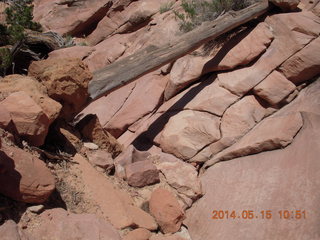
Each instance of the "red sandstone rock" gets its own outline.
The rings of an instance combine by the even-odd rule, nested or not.
[[[119,110],[110,120],[104,127],[108,131],[117,138],[132,124],[136,121],[140,119],[154,110],[159,104],[162,98],[164,88],[167,82],[167,78],[153,72],[138,79],[136,85],[134,89],[124,104]]]
[[[12,220],[9,220],[0,226],[0,235],[2,240],[33,240],[33,239],[20,229],[16,223]]]
[[[211,56],[203,57],[188,55],[177,60],[174,64],[170,73],[170,79],[164,93],[166,101],[172,97],[180,90],[201,77],[201,75],[214,71],[232,69],[240,65],[246,65],[252,61],[258,56],[265,51],[273,39],[272,33],[269,27],[266,23],[260,23],[246,36],[242,33],[230,41],[225,43],[223,47],[215,50]],[[239,38],[242,34],[243,39]]]
[[[267,114],[267,109],[260,104],[256,97],[252,95],[248,95],[243,98],[227,109],[222,118],[221,123],[221,128],[222,136],[227,137],[238,137],[244,135],[249,130],[256,125],[256,123],[262,120]]]
[[[280,73],[277,71],[273,71],[270,75],[253,89],[254,93],[272,105],[276,105],[289,95],[289,94],[295,90],[295,85],[287,79]]]
[[[294,55],[281,65],[279,70],[291,81],[296,84],[299,84],[308,80],[314,77],[320,73],[320,52],[319,48],[320,42],[320,37],[318,37],[300,51]]]
[[[36,239],[44,239],[52,240],[56,239],[75,240],[120,240],[121,238],[119,234],[113,226],[108,222],[92,214],[76,214],[70,213],[60,208],[53,209],[47,210],[40,214],[38,218],[38,224],[31,229],[27,229],[35,238]]]
[[[271,2],[282,9],[284,11],[291,11],[296,10],[298,5],[299,5],[300,1],[301,0],[270,0],[270,2]]]
[[[159,172],[155,165],[150,162],[149,160],[144,160],[146,161],[141,161],[129,164],[125,166],[126,179],[129,185],[135,187],[143,187],[145,186],[154,184],[159,182],[160,181],[159,176]]]
[[[186,110],[181,112],[174,116],[170,118],[163,131],[161,137],[160,141],[160,145],[164,152],[170,153],[182,159],[188,159],[192,157],[200,150],[205,146],[220,139],[220,134],[220,129],[219,131],[220,119],[213,115],[207,113],[195,111]]]
[[[108,172],[110,172],[114,167],[113,160],[111,155],[109,152],[101,150],[97,150],[93,151],[87,152],[87,156],[90,163],[94,165],[104,169]]]
[[[53,31],[61,34],[80,35],[85,34],[92,25],[93,24],[104,16],[112,3],[110,0],[93,0],[89,2],[85,1],[69,2],[57,0],[52,1],[50,0],[36,0],[34,3],[34,10],[33,12],[35,21],[40,22],[44,29]]]
[[[182,209],[177,200],[173,194],[167,190],[162,188],[158,188],[152,193],[151,198],[149,202],[150,213],[154,216],[160,227],[162,232],[167,233],[173,233],[177,232],[180,228],[181,224],[185,217]]]
[[[15,75],[8,75],[0,81],[0,90],[1,88],[0,97],[1,101],[12,93],[20,91],[24,91],[40,106],[49,119],[51,123],[57,118],[59,114],[62,107],[61,104],[48,97],[46,87],[33,78],[21,75],[13,74]]]
[[[94,48],[93,47],[85,46],[71,46],[73,47],[64,48],[53,51],[49,53],[49,58],[51,59],[56,58],[60,59],[63,58],[77,58],[81,60],[82,60],[90,55],[94,50]]]
[[[0,106],[0,128],[6,129],[9,125],[12,120],[10,113],[1,103]]]
[[[46,201],[55,188],[55,182],[54,178],[43,162],[39,159],[24,151],[16,147],[12,147],[2,144],[0,151],[2,163],[2,170],[0,174],[0,192],[5,195],[15,200],[30,203],[42,203]]]
[[[299,112],[294,114],[289,114],[281,116],[273,116],[266,119],[259,124],[235,144],[216,155],[216,156],[207,162],[206,165],[210,165],[217,161],[233,159],[234,158],[253,154],[269,150],[275,150],[273,149],[283,148],[290,144],[295,136],[303,125],[303,121]]]
[[[130,232],[126,235],[124,236],[123,240],[149,240],[149,239],[151,236],[151,232],[145,229],[141,228],[137,229],[136,229]]]
[[[88,82],[91,80],[92,76],[87,67],[80,59],[69,59],[50,59],[34,62],[30,65],[28,74],[35,77],[45,85],[48,90],[48,95],[55,100],[61,103],[63,106],[61,113],[62,116],[69,120],[77,113],[78,113],[83,106],[87,101],[88,94],[87,92]]]
[[[186,239],[176,235],[164,236],[155,236],[155,235],[151,237],[150,240],[186,240]]]
[[[319,124],[320,120],[318,114],[306,113],[304,119],[304,125],[292,143],[286,148],[262,153],[218,163],[208,169],[202,177],[202,181],[206,193],[187,213],[186,224],[192,239],[210,240],[218,237],[223,240],[235,239],[244,240],[250,236],[256,239],[263,239],[274,235],[277,228],[277,238],[284,239],[290,238],[294,240],[305,239],[317,239],[319,232],[317,215],[311,213],[316,212],[319,205],[320,194],[314,190],[320,188],[319,177],[320,165],[318,160],[320,152],[319,137]],[[236,216],[242,216],[242,211],[252,210],[255,218],[251,220],[237,219],[212,220],[213,211],[226,210],[235,209]],[[289,209],[295,214],[296,210],[309,211],[310,215],[303,221],[293,219],[286,221],[280,218],[279,211]],[[312,105],[319,113],[319,103],[312,102],[314,96],[310,96],[308,101],[299,102],[302,98],[294,104],[291,108],[297,110]],[[271,221],[262,218],[260,211],[266,207],[271,211],[272,217]],[[304,194],[295,194],[301,192]]]
[[[121,190],[117,187],[103,174],[97,171],[90,165],[88,161],[78,154],[76,154],[73,160],[79,163],[78,167],[82,174],[81,175],[82,180],[85,187],[84,192],[87,196],[90,196],[90,201],[91,201],[98,205],[102,216],[109,220],[112,225],[119,229],[122,229],[130,226],[134,226],[153,230],[157,229],[157,225],[153,217],[134,205],[132,199],[127,192]]]
[[[195,200],[202,195],[202,189],[201,184],[198,178],[198,172],[193,166],[178,159],[175,159],[175,161],[166,161],[167,159],[164,154],[160,154],[166,158],[162,161],[156,164],[157,168],[163,173],[168,184],[175,189],[176,189],[179,194],[185,195],[185,197]]]
[[[251,66],[225,73],[218,74],[218,78],[222,86],[239,96],[242,96],[248,92],[265,78],[276,68],[295,53],[301,49],[313,39],[320,32],[320,25],[314,15],[310,16],[302,12],[303,13],[298,13],[278,14],[267,18],[265,22],[273,29],[274,36],[275,38],[265,53]],[[297,31],[296,29],[304,29],[308,29],[306,30]]]
[[[21,138],[25,140],[32,145],[36,146],[40,146],[44,143],[46,136],[48,132],[49,124],[49,120],[47,116],[39,105],[26,93],[21,91],[13,93],[0,103],[5,109],[9,112],[18,134]]]
[[[138,151],[133,145],[129,145],[115,160],[115,162],[116,176],[124,179],[126,175],[125,172],[125,166],[129,165],[129,164],[141,161],[143,161],[147,160],[150,155],[150,153],[148,152]]]

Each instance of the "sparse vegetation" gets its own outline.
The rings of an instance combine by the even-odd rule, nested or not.
[[[32,0],[21,0],[17,1],[10,1],[8,6],[5,11],[6,17],[6,22],[0,25],[0,46],[13,45],[20,41],[24,39],[25,35],[25,30],[27,29],[35,31],[41,31],[41,24],[32,21],[33,17],[32,13],[33,9]],[[12,62],[12,57],[9,48],[0,48],[0,74],[5,75],[7,70],[10,66]]]
[[[3,77],[4,76],[6,75],[6,71],[10,66],[12,62],[12,59],[10,51],[8,48],[0,48],[0,73]]]
[[[160,13],[162,14],[166,12],[171,10],[174,4],[174,2],[168,2],[166,3],[162,5],[161,5],[160,9]]]
[[[239,10],[244,8],[248,6],[249,4],[247,0],[213,0],[209,1],[203,0],[182,0],[181,6],[184,12],[174,11],[175,16],[179,19],[180,23],[180,30],[183,32],[188,32],[192,30],[206,21],[212,21],[225,12],[232,10]]]

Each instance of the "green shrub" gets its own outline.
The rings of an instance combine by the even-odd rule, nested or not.
[[[7,69],[9,68],[12,62],[12,59],[10,51],[8,48],[0,48],[0,74],[5,77]]]
[[[32,13],[33,9],[32,0],[21,0],[19,1],[12,1],[9,7],[5,9],[6,19],[6,25],[2,25],[0,28],[1,34],[3,36],[0,43],[3,45],[10,44],[14,44],[24,38],[24,33],[25,29],[29,29],[35,31],[41,31],[41,24],[32,21],[33,17]]]
[[[174,2],[168,2],[160,6],[160,14],[164,13],[172,9],[172,8],[174,4]]]
[[[192,30],[206,21],[211,21],[215,19],[224,12],[232,10],[239,10],[244,8],[248,6],[248,0],[210,0],[212,1],[204,0],[182,0],[181,6],[183,10],[183,13],[181,13],[174,11],[175,16],[179,19],[180,23],[180,30],[183,32],[187,32]]]

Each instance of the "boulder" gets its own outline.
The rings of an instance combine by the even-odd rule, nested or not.
[[[167,190],[163,188],[159,188],[154,190],[151,196],[149,203],[149,208],[151,213],[155,218],[159,225],[162,232],[165,233],[173,233],[178,232],[180,228],[183,221],[185,217],[184,212],[179,204],[178,200],[176,198],[172,193]]]
[[[0,226],[0,231],[1,239],[4,240],[33,240],[33,238],[31,238],[24,232],[18,226],[13,220],[8,220]]]
[[[270,2],[271,2],[275,5],[279,7],[284,11],[286,12],[287,11],[292,11],[297,10],[297,8],[300,2],[300,0],[270,0]]]
[[[0,105],[7,110],[10,114],[12,120],[15,126],[17,132],[21,138],[25,140],[30,144],[34,146],[39,146],[43,145],[48,132],[49,124],[50,124],[49,119],[42,109],[27,93],[21,91],[10,94],[5,100],[0,102]]]
[[[221,120],[221,132],[223,137],[236,137],[243,136],[247,132],[266,116],[268,111],[265,107],[261,105],[258,99],[253,95],[248,95],[243,98],[237,102],[227,109],[223,116]]]
[[[7,97],[12,93],[20,91],[24,91],[40,106],[49,119],[51,123],[57,118],[59,114],[62,107],[61,104],[48,97],[47,91],[46,87],[35,79],[34,78],[21,75],[13,74],[15,75],[8,75],[4,78],[0,80],[0,90],[1,88],[0,99],[2,100]]]
[[[275,70],[264,80],[256,86],[253,90],[256,95],[265,100],[271,105],[275,105],[279,103],[284,99],[292,92],[296,89],[295,85],[291,82],[285,77],[282,74]]]
[[[2,165],[3,166],[0,175],[0,183],[6,183],[0,185],[0,193],[15,200],[30,203],[42,203],[46,201],[55,188],[55,180],[48,168],[47,170],[45,163],[36,157],[16,147],[4,145],[3,143],[0,150]]]
[[[160,182],[159,176],[159,172],[155,165],[150,161],[148,160],[143,160],[145,161],[140,161],[129,164],[125,166],[126,180],[130,186],[137,187],[142,187]]]
[[[70,213],[61,208],[56,208],[45,211],[37,217],[38,224],[30,229],[28,227],[27,231],[29,231],[35,239],[44,239],[52,240],[56,239],[75,240],[85,240],[89,239],[96,240],[120,240],[121,238],[119,234],[113,226],[108,222],[100,218],[93,214],[78,214]]]
[[[170,153],[174,155],[179,158],[186,160],[192,157],[205,146],[220,139],[220,118],[208,113],[196,111],[185,110],[181,112],[170,118],[163,131],[160,140],[160,146],[164,152]]]
[[[151,232],[147,230],[142,228],[137,228],[139,229],[136,229],[130,232],[126,235],[124,236],[123,240],[149,240],[149,239],[151,236]]]
[[[320,41],[320,37],[318,37],[305,47],[282,64],[279,69],[289,80],[298,85],[316,76],[320,73],[320,52],[319,47]]]
[[[255,239],[273,238],[298,240],[303,239],[317,239],[319,235],[318,218],[316,212],[320,203],[320,194],[316,191],[320,186],[319,176],[320,166],[319,158],[320,150],[320,131],[319,127],[320,119],[318,114],[308,113],[303,115],[304,125],[290,145],[283,149],[265,152],[218,163],[208,169],[201,178],[206,194],[187,211],[187,217],[185,223],[193,240],[230,239],[246,240],[249,236]],[[313,92],[310,88],[307,95],[314,94],[303,99],[299,98],[289,110],[297,111],[308,108],[319,112],[319,101],[315,102],[314,98],[319,99],[319,92]],[[229,218],[225,214],[222,220],[212,211],[222,212],[229,211]],[[289,210],[289,219],[285,219],[279,215],[279,211]],[[246,213],[245,211],[252,211],[254,219],[243,219]],[[271,218],[266,220],[266,210],[270,211]],[[234,210],[236,215],[235,220],[230,215]],[[276,130],[272,130],[273,135],[278,132]],[[303,217],[299,219],[299,210]],[[303,211],[307,215],[304,219]]]
[[[158,226],[153,217],[149,214],[138,207],[135,206],[132,199],[127,192],[121,190],[117,187],[102,173],[95,170],[87,160],[77,153],[74,158],[74,161],[78,163],[77,168],[81,173],[80,177],[84,188],[84,194],[90,198],[87,199],[99,208],[99,215],[109,220],[111,224],[118,229],[122,229],[133,226],[143,228],[150,230],[156,230]]]
[[[87,101],[88,95],[87,90],[89,81],[91,80],[92,76],[87,67],[80,59],[70,59],[67,58],[63,59],[48,59],[34,62],[30,65],[28,74],[35,77],[47,87],[49,97],[61,103],[63,107],[61,111],[61,116],[68,120],[72,119],[76,113],[78,113]]]

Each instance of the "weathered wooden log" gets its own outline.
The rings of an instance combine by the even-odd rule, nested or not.
[[[100,70],[95,72],[93,79],[89,84],[89,94],[91,99],[95,99],[117,88],[127,84],[143,75],[177,59],[195,50],[203,44],[261,15],[265,13],[268,9],[268,1],[264,1],[252,5],[246,8],[236,12],[229,12],[220,18],[212,22],[207,22],[203,24],[198,28],[178,38],[174,41],[160,46],[151,45],[131,55],[111,64]]]

